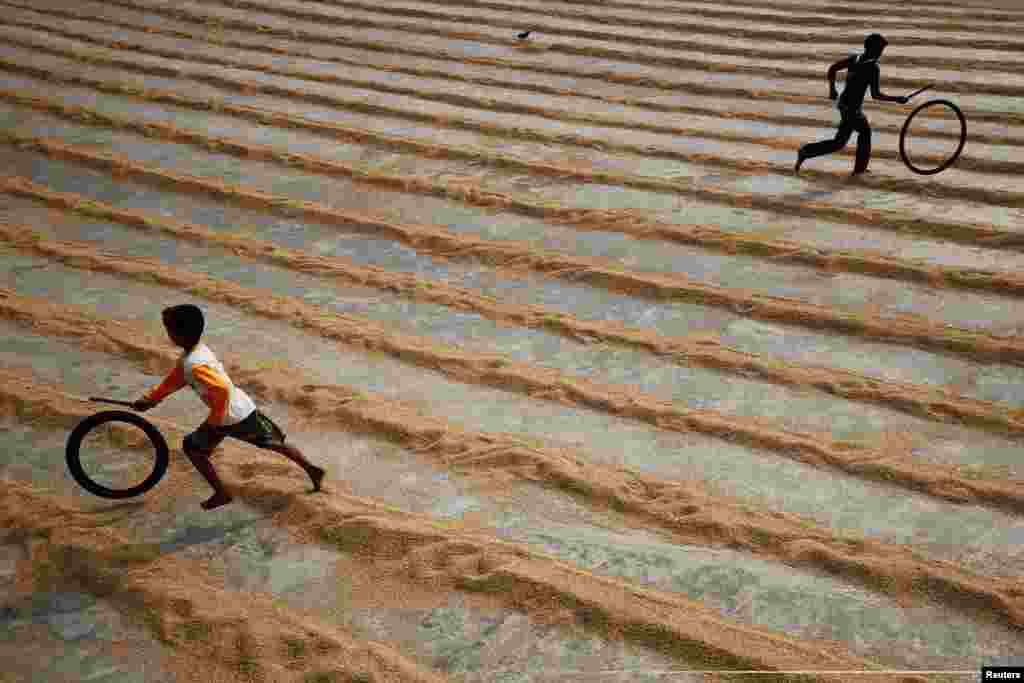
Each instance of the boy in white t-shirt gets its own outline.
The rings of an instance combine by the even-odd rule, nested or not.
[[[161,313],[168,336],[174,344],[184,349],[181,358],[163,382],[133,404],[136,409],[144,412],[155,406],[166,397],[189,384],[210,408],[210,414],[199,428],[185,437],[183,447],[185,454],[214,490],[214,495],[202,504],[203,509],[210,510],[231,502],[232,498],[227,492],[208,458],[224,438],[229,436],[281,454],[301,466],[312,480],[314,491],[319,491],[325,471],[308,461],[296,447],[286,444],[283,431],[258,410],[250,397],[232,383],[221,364],[210,349],[199,341],[204,329],[204,316],[197,306],[187,304],[167,308]]]

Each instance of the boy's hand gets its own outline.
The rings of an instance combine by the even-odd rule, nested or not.
[[[134,409],[140,412],[145,412],[157,405],[157,403],[152,401],[148,401],[144,399],[140,399],[135,401],[133,405]]]

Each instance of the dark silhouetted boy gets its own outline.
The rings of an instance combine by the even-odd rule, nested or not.
[[[905,104],[909,101],[905,96],[885,96],[879,89],[880,70],[878,62],[888,42],[879,34],[875,33],[866,37],[862,54],[849,57],[832,65],[828,72],[831,101],[837,99],[835,81],[837,72],[845,67],[848,71],[845,87],[837,105],[841,115],[840,123],[834,138],[801,146],[794,172],[799,173],[802,164],[808,159],[836,152],[844,148],[853,132],[858,133],[855,168],[852,175],[859,175],[867,170],[871,152],[871,129],[862,109],[865,95],[869,87],[874,99]]]

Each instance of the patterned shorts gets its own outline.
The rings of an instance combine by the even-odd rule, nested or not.
[[[246,418],[239,423],[222,428],[211,427],[205,423],[196,430],[185,437],[183,446],[187,452],[192,452],[201,455],[209,455],[227,437],[238,439],[262,448],[268,448],[283,445],[286,437],[282,430],[271,420],[256,409]]]

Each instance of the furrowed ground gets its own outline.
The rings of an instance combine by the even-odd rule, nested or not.
[[[1024,664],[1024,189],[1024,11],[1007,4],[665,0],[208,0],[0,0],[0,499],[0,681],[970,681],[983,665]],[[245,444],[226,442],[216,462],[236,501],[209,514],[198,507],[209,491],[179,448],[206,410],[188,391],[147,414],[172,444],[169,474],[150,494],[122,503],[92,497],[71,481],[62,455],[69,430],[97,408],[88,395],[135,399],[167,373],[176,358],[159,322],[162,307],[191,301],[205,310],[208,341],[233,377],[327,475],[324,492],[310,495],[302,470]],[[911,107],[868,102],[874,152],[870,175],[851,181],[852,148],[792,170],[798,146],[834,134],[825,71],[877,29],[891,42],[882,65],[882,91],[900,95],[935,82],[925,97],[956,101],[968,116],[969,142],[956,166],[936,176],[915,176],[900,161],[897,136]],[[147,444],[125,433],[98,448],[112,468]],[[948,150],[952,129],[927,119],[917,142]]]

